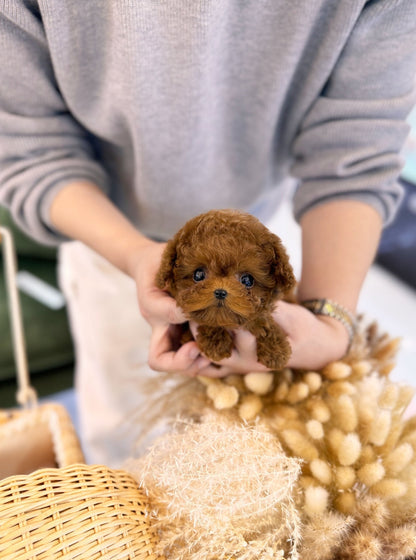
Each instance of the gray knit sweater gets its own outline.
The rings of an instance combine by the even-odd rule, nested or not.
[[[10,208],[16,221],[34,237],[48,244],[61,240],[49,223],[50,201],[69,180],[88,179],[100,185],[143,233],[161,239],[168,237],[189,217],[210,208],[235,207],[249,210],[263,217],[279,203],[284,180],[289,174],[300,180],[293,205],[296,218],[313,206],[334,198],[354,197],[375,206],[386,223],[392,219],[402,192],[396,182],[401,164],[399,152],[409,129],[404,121],[414,102],[413,81],[416,65],[416,0],[0,0],[0,203]]]

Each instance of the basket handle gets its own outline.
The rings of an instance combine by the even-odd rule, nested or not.
[[[37,395],[35,390],[30,384],[30,380],[23,324],[21,307],[20,302],[16,279],[17,271],[17,258],[12,235],[8,228],[0,225],[0,241],[3,247],[3,258],[5,266],[6,287],[8,298],[9,313],[11,324],[14,357],[17,373],[17,378],[18,390],[16,394],[16,399],[19,404],[26,407],[34,406],[37,402]]]

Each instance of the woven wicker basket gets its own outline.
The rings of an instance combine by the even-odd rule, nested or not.
[[[0,558],[10,560],[36,560],[75,559],[83,560],[106,559],[122,560],[127,559],[157,559],[154,551],[156,539],[146,513],[147,503],[132,477],[125,472],[112,470],[105,467],[76,464],[65,468],[38,470],[30,475],[10,477],[0,482]]]
[[[68,413],[61,405],[38,405],[35,390],[30,385],[19,297],[16,285],[16,258],[11,234],[6,228],[0,227],[0,238],[3,248],[18,384],[17,402],[23,407],[17,410],[0,410],[0,560],[92,560],[155,559],[156,534],[150,523],[149,508],[146,497],[129,474],[102,466],[85,466],[81,447]]]

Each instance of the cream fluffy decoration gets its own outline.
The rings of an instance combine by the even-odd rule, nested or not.
[[[177,422],[172,432],[158,439],[141,461],[132,461],[124,467],[133,474],[149,495],[160,536],[160,553],[171,559],[191,560],[223,560],[231,558],[236,560],[298,558],[297,552],[300,536],[300,518],[294,502],[296,484],[300,469],[300,461],[284,454],[276,438],[264,428],[237,424],[222,417],[207,417],[201,423]]]

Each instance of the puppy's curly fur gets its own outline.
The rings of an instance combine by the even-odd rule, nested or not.
[[[288,293],[295,286],[295,278],[288,257],[280,239],[250,214],[232,210],[213,210],[189,220],[167,244],[156,280],[157,287],[169,291],[189,319],[198,323],[197,342],[202,352],[214,362],[230,356],[233,346],[232,329],[243,328],[249,331],[256,337],[258,360],[270,369],[280,369],[286,364],[290,355],[290,347],[285,334],[273,319],[271,314],[276,301]]]

